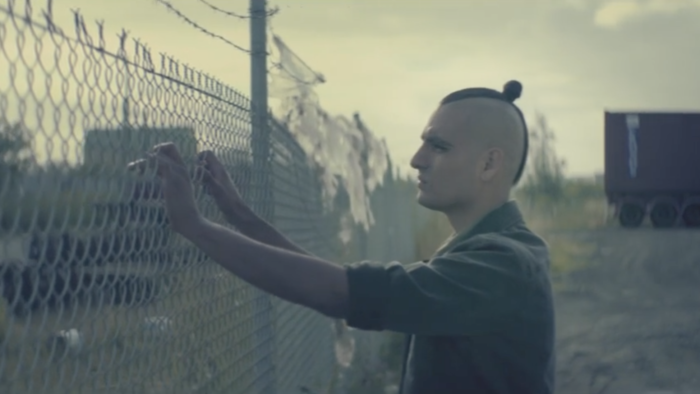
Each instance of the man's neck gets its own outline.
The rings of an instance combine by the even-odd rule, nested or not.
[[[484,199],[481,203],[477,203],[472,206],[450,212],[446,212],[445,214],[453,229],[456,235],[462,233],[471,229],[487,215],[494,210],[506,203],[510,199],[509,195],[504,197],[495,199]]]

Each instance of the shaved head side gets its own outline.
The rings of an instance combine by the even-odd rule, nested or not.
[[[501,92],[486,88],[469,88],[454,92],[447,96],[440,102],[440,106],[457,111],[461,114],[460,118],[463,123],[465,129],[469,130],[476,144],[483,145],[484,149],[497,148],[503,150],[506,170],[511,177],[513,184],[517,184],[521,177],[527,160],[528,144],[528,130],[522,112],[513,102],[521,96],[522,86],[518,81],[509,81]]]
[[[525,132],[523,123],[514,106],[502,101],[486,98],[473,98],[466,100],[458,101],[448,104],[454,110],[460,112],[463,116],[460,122],[465,131],[469,133],[469,140],[479,151],[484,152],[491,149],[499,149],[503,155],[503,165],[505,182],[517,182],[521,165],[523,160],[524,146],[524,136]]]

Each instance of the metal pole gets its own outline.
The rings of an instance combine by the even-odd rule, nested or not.
[[[254,190],[251,194],[253,207],[257,214],[270,222],[274,222],[274,203],[272,191],[271,150],[268,110],[267,61],[267,17],[266,0],[250,0],[251,93],[251,122],[252,126],[251,145],[253,157],[253,184]],[[254,369],[255,393],[273,394],[276,392],[276,379],[274,367],[275,335],[273,327],[274,311],[270,295],[255,288],[253,311],[255,338],[254,348],[257,355]]]
[[[250,0],[251,79],[251,109],[252,137],[251,145],[253,156],[254,180],[253,207],[258,214],[270,222],[274,222],[274,202],[272,192],[272,186],[270,136],[270,126],[268,115],[267,52],[266,9],[266,0]]]
[[[251,70],[251,100],[254,107],[254,112],[263,118],[267,117],[268,109],[267,59],[267,39],[266,0],[250,0],[250,12],[251,16],[250,23]],[[256,124],[254,121],[254,131],[256,131]],[[258,128],[262,123],[257,124]]]

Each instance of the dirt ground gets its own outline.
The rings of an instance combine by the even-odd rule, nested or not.
[[[681,394],[700,393],[700,232],[686,230],[609,229],[605,230],[558,235],[593,246],[591,256],[580,256],[590,262],[587,268],[555,278],[558,333],[558,394]],[[549,240],[556,243],[556,237]]]

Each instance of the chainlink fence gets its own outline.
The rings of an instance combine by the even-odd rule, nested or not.
[[[223,270],[187,242],[171,232],[158,198],[158,184],[128,172],[126,166],[159,142],[174,141],[192,166],[197,152],[207,148],[216,152],[253,208],[301,246],[319,256],[343,263],[363,259],[411,261],[415,256],[413,239],[418,220],[406,184],[395,176],[385,151],[360,120],[331,119],[319,109],[311,84],[298,79],[281,95],[284,75],[293,76],[294,59],[277,36],[275,41],[285,73],[272,71],[281,103],[269,120],[263,140],[253,133],[250,101],[234,89],[122,35],[112,50],[106,43],[103,25],[89,26],[77,12],[71,31],[62,30],[52,18],[51,1],[39,11],[29,1],[7,0],[0,7],[0,291],[0,392],[9,394],[74,393],[370,393],[369,380],[383,369],[384,334],[349,330],[343,323],[263,294]],[[198,191],[198,204],[208,219],[226,223],[210,199]]]

